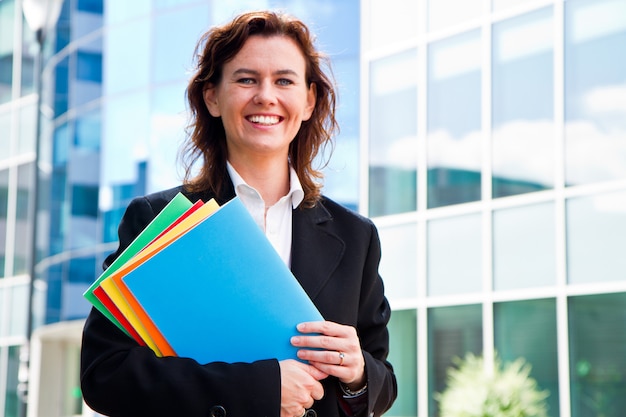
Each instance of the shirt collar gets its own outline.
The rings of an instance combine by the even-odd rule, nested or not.
[[[289,163],[290,181],[290,188],[287,196],[290,200],[293,208],[297,208],[304,199],[304,192],[296,172]],[[256,191],[254,188],[247,184],[243,178],[238,173],[228,160],[227,163],[227,169],[231,179],[237,195],[239,195],[242,188],[247,188]]]

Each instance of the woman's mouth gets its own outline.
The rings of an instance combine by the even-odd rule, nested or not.
[[[251,122],[252,123],[267,126],[271,126],[279,123],[281,119],[282,118],[278,116],[260,115],[252,115],[247,117],[247,120]]]

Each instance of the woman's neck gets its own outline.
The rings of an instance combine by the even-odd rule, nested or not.
[[[289,167],[287,159],[280,161],[269,161],[266,159],[251,161],[252,160],[228,159],[231,164],[246,183],[257,190],[261,195],[267,208],[274,205],[279,199],[288,194],[290,186]]]

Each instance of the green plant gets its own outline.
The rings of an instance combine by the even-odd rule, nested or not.
[[[546,399],[550,393],[545,390],[540,390],[535,379],[530,376],[531,367],[522,357],[512,362],[503,364],[497,356],[494,361],[493,373],[487,373],[483,357],[478,357],[469,353],[464,359],[457,358],[453,360],[456,366],[448,369],[447,388],[441,393],[435,394],[435,398],[439,403],[441,417],[547,417],[547,406]]]

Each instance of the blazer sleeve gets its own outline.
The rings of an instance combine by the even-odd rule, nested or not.
[[[371,229],[369,246],[363,269],[364,273],[359,304],[357,326],[364,356],[368,383],[368,399],[367,416],[380,416],[391,407],[397,396],[397,383],[393,367],[387,360],[389,349],[389,337],[387,325],[391,315],[391,308],[384,294],[383,282],[378,272],[378,268],[381,255],[380,241],[376,227],[370,222]]]
[[[381,255],[380,241],[377,229],[371,220],[352,211],[325,197],[324,201],[312,208],[294,211],[292,270],[326,320],[356,327],[364,358],[368,386],[366,407],[361,411],[361,398],[357,404],[350,402],[358,416],[381,416],[393,403],[397,395],[397,383],[393,368],[387,359],[389,351],[389,335],[387,325],[391,315],[391,309],[384,293],[383,281],[378,272]],[[338,381],[333,377],[326,382],[328,388],[322,402],[333,401],[337,404],[345,403],[342,398]],[[345,407],[339,406],[341,415],[345,415]],[[336,389],[331,390],[331,383]]]
[[[150,348],[138,345],[135,341],[120,330],[96,309],[92,309],[86,321],[83,331],[80,377],[83,396],[87,404],[95,411],[113,417],[134,417],[139,415],[168,416],[183,415],[189,417],[200,416],[223,415],[222,409],[227,415],[240,416],[264,415],[272,416],[280,414],[280,369],[276,360],[229,364],[220,362],[201,364],[189,358],[171,357],[157,357]],[[121,253],[154,217],[158,211],[149,199],[142,197],[132,201],[125,213],[119,227],[119,249],[105,260],[105,268]],[[215,334],[215,343],[220,343],[220,334]]]

